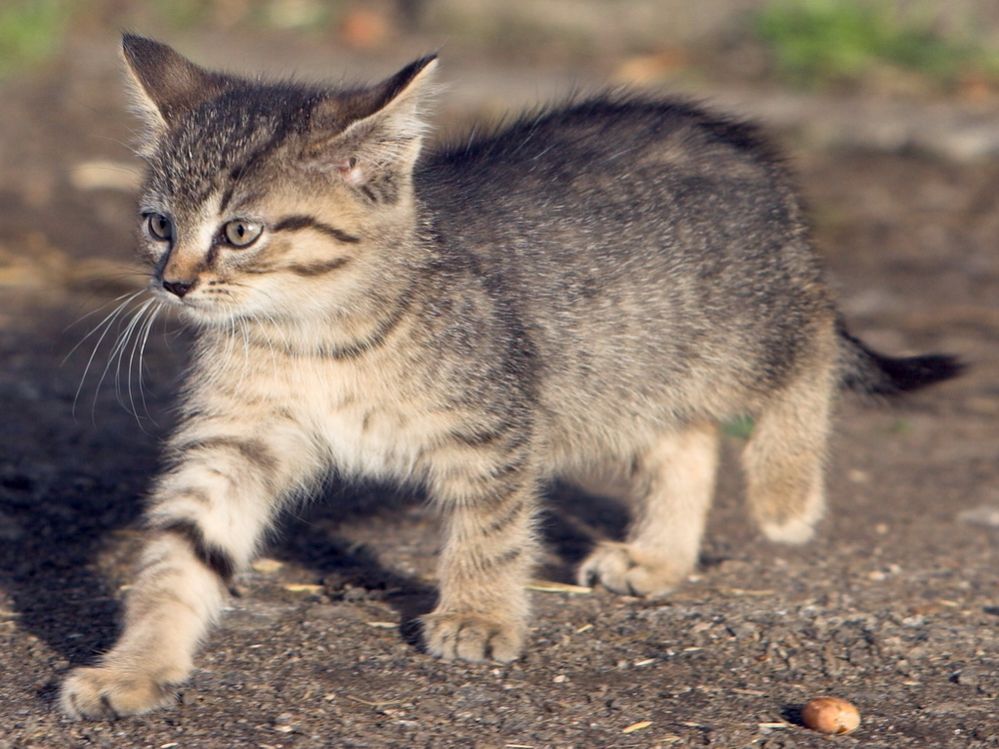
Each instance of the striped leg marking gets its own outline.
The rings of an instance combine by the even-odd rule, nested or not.
[[[445,511],[446,541],[440,564],[440,599],[437,608],[423,619],[426,647],[431,654],[449,660],[510,662],[520,655],[525,638],[528,601],[525,588],[534,560],[536,543],[533,525],[536,501],[536,481],[517,456],[510,456],[507,462],[491,471],[490,480],[481,485],[465,480],[439,486],[438,496]]]
[[[172,702],[174,686],[186,680],[192,669],[196,647],[220,613],[232,575],[251,560],[264,529],[271,522],[285,488],[313,472],[318,464],[304,439],[296,440],[293,429],[283,433],[285,441],[268,444],[254,438],[202,434],[196,439],[175,438],[176,465],[159,480],[148,515],[150,537],[143,554],[139,574],[126,600],[124,629],[118,641],[95,667],[73,670],[64,683],[59,697],[63,711],[72,718],[109,719],[146,712]],[[200,427],[188,425],[188,432],[196,432]],[[278,430],[259,430],[265,434],[276,434]]]

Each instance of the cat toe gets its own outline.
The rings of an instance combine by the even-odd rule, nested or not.
[[[446,661],[461,660],[476,662],[488,661],[509,662],[515,660],[521,653],[524,637],[523,627],[511,622],[505,622],[474,614],[446,613],[433,613],[423,618],[424,636],[428,652]]]
[[[62,710],[71,719],[114,720],[124,716],[139,714],[170,703],[174,696],[171,689],[142,674],[125,673],[108,668],[79,668],[71,672],[63,684],[59,699]]]
[[[581,565],[578,574],[579,584],[587,586],[600,585],[616,594],[652,598],[669,594],[685,577],[691,569],[683,569],[667,560],[653,558],[622,543],[602,542]]]

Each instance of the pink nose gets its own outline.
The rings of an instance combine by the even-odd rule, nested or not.
[[[193,286],[195,282],[179,281],[167,281],[165,280],[162,282],[163,288],[179,297],[183,297]]]

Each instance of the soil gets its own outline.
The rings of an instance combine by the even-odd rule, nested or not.
[[[999,162],[981,159],[959,162],[904,152],[816,147],[791,139],[802,188],[814,211],[817,238],[852,328],[874,346],[896,353],[944,350],[972,364],[963,378],[891,405],[843,399],[828,466],[829,513],[816,540],[799,549],[766,543],[746,520],[738,467],[739,436],[727,436],[718,495],[698,573],[669,599],[649,601],[568,589],[536,590],[529,650],[509,666],[445,664],[424,655],[411,621],[434,604],[435,520],[422,501],[384,486],[337,487],[289,516],[263,563],[241,577],[223,624],[206,643],[193,676],[170,709],[113,723],[73,723],[60,716],[53,702],[58,683],[71,666],[89,662],[113,641],[122,594],[141,535],[137,529],[144,492],[158,467],[158,442],[168,429],[186,348],[184,331],[171,321],[155,325],[140,364],[127,348],[119,362],[105,338],[85,374],[97,334],[69,353],[107,311],[80,318],[144,282],[128,268],[137,163],[125,147],[133,124],[119,95],[114,47],[98,47],[40,73],[4,84],[0,147],[0,403],[3,412],[0,476],[0,747],[695,747],[951,747],[999,747],[999,592],[999,252]],[[544,518],[548,556],[538,578],[571,583],[573,566],[597,538],[620,536],[627,522],[623,507],[556,486]],[[860,708],[863,723],[856,733],[830,740],[800,726],[800,707],[813,696],[840,695]],[[516,91],[521,70],[491,73]],[[520,81],[527,100],[536,86]],[[461,78],[461,60],[447,76]]]

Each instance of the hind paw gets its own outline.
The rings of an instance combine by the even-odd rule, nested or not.
[[[617,594],[645,597],[656,597],[666,595],[682,582],[693,569],[693,564],[678,564],[671,560],[657,557],[622,543],[601,542],[580,567],[578,575],[579,583],[586,586],[600,585]]]
[[[174,692],[170,685],[160,683],[147,675],[105,667],[79,668],[72,671],[63,683],[59,700],[64,713],[73,719],[114,720],[123,716],[139,714],[171,703],[174,699]]]

